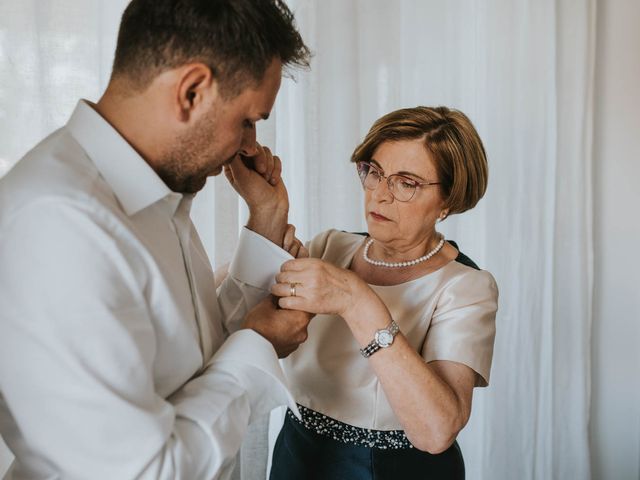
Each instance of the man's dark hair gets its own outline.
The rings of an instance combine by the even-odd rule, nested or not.
[[[237,94],[248,84],[259,82],[274,58],[279,58],[284,66],[309,67],[310,52],[296,28],[293,15],[283,0],[132,0],[122,17],[117,44],[112,76],[125,76],[135,90],[144,90],[160,72],[194,61],[199,61],[209,66],[220,85],[222,92],[229,96]]]

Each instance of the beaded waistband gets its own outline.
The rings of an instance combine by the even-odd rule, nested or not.
[[[343,443],[359,446],[382,449],[400,449],[413,448],[406,436],[403,430],[376,430],[357,427],[339,421],[320,413],[298,404],[298,407],[303,420],[299,420],[290,409],[287,409],[287,415],[297,423],[318,434]]]

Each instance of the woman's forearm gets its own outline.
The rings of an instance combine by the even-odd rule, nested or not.
[[[437,373],[432,365],[427,365],[418,353],[414,351],[400,333],[391,346],[380,350],[370,357],[371,365],[381,382],[391,406],[402,424],[409,439],[417,448],[434,453],[444,450],[450,445],[466,422],[470,411],[470,400],[475,378],[472,370],[463,365],[445,362],[455,366]],[[299,259],[285,262],[276,278],[277,284],[272,287],[272,293],[280,298],[279,305],[283,308],[296,309],[318,314],[336,314],[345,319],[356,340],[362,348],[369,344],[377,330],[385,328],[391,321],[391,316],[386,306],[366,282],[354,272],[339,268],[319,259]],[[293,284],[301,295],[291,295]]]
[[[415,447],[433,453],[439,453],[449,447],[468,420],[470,409],[470,394],[473,384],[466,378],[462,378],[462,388],[451,387],[411,346],[400,332],[391,346],[379,350],[369,358],[370,363],[381,383],[391,406],[403,427],[409,439]],[[371,289],[371,294],[363,292],[359,295],[360,301],[345,314],[345,319],[361,347],[366,346],[373,338],[376,330],[384,328],[391,322],[391,317],[387,309]],[[468,399],[464,398],[469,390]]]

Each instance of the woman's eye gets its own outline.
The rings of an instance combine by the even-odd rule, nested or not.
[[[251,120],[247,119],[245,121],[244,119],[243,125],[245,128],[249,128],[250,129],[254,128],[254,124]]]

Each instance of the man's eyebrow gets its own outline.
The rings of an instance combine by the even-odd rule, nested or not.
[[[270,114],[268,113],[263,113],[260,115],[263,120],[267,120],[269,118]]]

